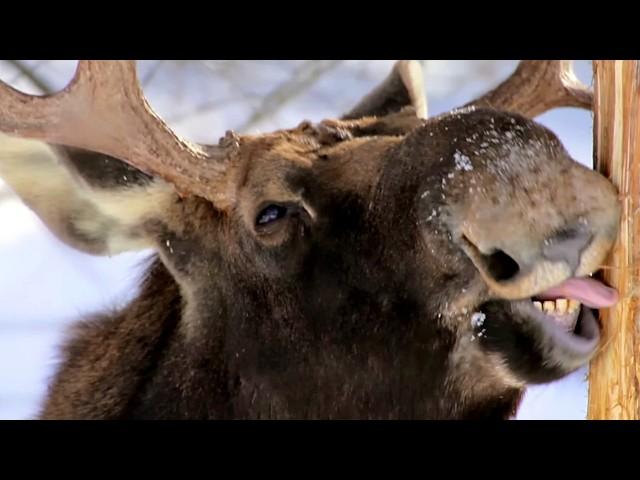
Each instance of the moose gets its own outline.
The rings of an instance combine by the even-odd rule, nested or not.
[[[230,131],[216,144],[199,145],[180,138],[150,109],[138,81],[135,61],[81,61],[68,87],[51,96],[31,96],[0,83],[0,176],[58,238],[76,249],[98,255],[153,248],[137,297],[121,309],[100,313],[73,326],[61,351],[61,360],[38,417],[44,419],[505,419],[514,417],[527,386],[555,381],[586,364],[599,348],[601,327],[596,310],[617,303],[617,292],[596,278],[617,236],[620,208],[617,190],[605,177],[573,160],[554,133],[533,118],[558,106],[592,109],[593,94],[575,78],[570,61],[521,61],[512,75],[486,94],[450,112],[429,118],[419,62],[399,60],[386,78],[347,113],[321,122],[303,121],[294,128],[256,135],[239,135]]]

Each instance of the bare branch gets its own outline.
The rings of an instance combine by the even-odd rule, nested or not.
[[[147,72],[145,76],[141,79],[141,84],[143,88],[147,86],[153,79],[163,64],[163,60],[158,60]]]
[[[224,99],[217,99],[202,103],[192,110],[184,113],[178,113],[165,119],[167,123],[175,124],[200,115],[211,113],[212,110],[231,104],[231,103],[244,100],[244,98],[228,98]]]
[[[209,61],[199,61],[206,68],[208,72],[215,74],[219,79],[223,81],[229,86],[231,90],[239,92],[240,96],[243,98],[250,99],[253,95],[241,88],[243,81],[247,78],[243,78],[236,67],[238,63],[237,61],[217,61],[213,62]]]
[[[264,119],[275,114],[280,109],[288,102],[307,89],[321,78],[323,74],[338,66],[343,61],[339,60],[332,60],[330,61],[308,61],[299,66],[293,73],[291,79],[283,83],[277,87],[264,98],[261,104],[254,112],[249,119],[236,129],[240,131],[245,131],[251,128]]]
[[[27,78],[30,82],[34,86],[39,89],[42,94],[50,94],[54,91],[52,87],[42,78],[35,73],[35,69],[26,65],[22,61],[16,60],[4,60],[9,64],[15,68],[20,73],[17,77],[13,79],[13,82],[23,77]]]

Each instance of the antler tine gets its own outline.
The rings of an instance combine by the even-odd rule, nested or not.
[[[593,93],[577,79],[573,71],[571,60],[550,60],[540,61],[526,60],[520,62],[514,73],[506,80],[493,90],[464,106],[490,107],[496,109],[510,111],[531,118],[557,107],[575,107],[587,109],[591,109],[593,104]]]
[[[342,119],[355,119],[369,115],[372,110],[386,114],[393,112],[406,105],[413,105],[417,118],[427,118],[427,102],[424,90],[424,84],[421,64],[414,60],[401,60],[396,62],[388,77],[365,97],[347,114],[343,115]]]
[[[137,78],[135,61],[95,61],[82,60],[78,64],[75,76],[65,89],[55,94],[40,97],[19,92],[0,80],[0,131],[12,135],[37,139],[52,143],[92,150],[115,157],[149,174],[158,176],[173,184],[181,194],[196,194],[219,205],[224,199],[220,183],[226,171],[225,161],[231,153],[224,147],[201,147],[181,139],[153,112],[144,96]]]
[[[403,82],[407,87],[412,103],[415,106],[417,118],[427,118],[427,102],[423,84],[424,82],[422,68],[417,61],[408,61],[404,60],[397,62],[396,67],[395,67]]]

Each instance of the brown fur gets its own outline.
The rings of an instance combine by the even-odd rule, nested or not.
[[[112,204],[125,191],[143,207],[118,214],[117,209],[97,209],[116,224],[102,233],[105,237],[126,227],[130,235],[117,237],[132,248],[144,239],[159,253],[150,267],[139,297],[120,311],[101,315],[75,328],[69,339],[42,413],[42,418],[193,418],[507,418],[515,413],[526,383],[550,381],[564,376],[586,359],[559,360],[540,326],[518,310],[521,302],[573,274],[594,272],[615,237],[618,209],[615,190],[604,178],[572,161],[553,134],[536,123],[516,115],[487,110],[458,112],[427,120],[417,119],[410,108],[389,113],[387,109],[410,98],[397,92],[401,85],[395,79],[356,109],[364,118],[309,124],[267,135],[242,137],[222,209],[196,197],[182,198],[164,186],[153,203],[143,201],[154,180],[135,175],[124,185],[108,176],[100,183],[100,156],[65,149],[68,165],[94,205]],[[559,232],[585,222],[593,239],[574,266],[544,257],[543,244]],[[521,275],[506,280],[496,277],[483,262],[499,248],[521,267]],[[255,226],[260,211],[272,203],[287,206],[288,216],[265,227]],[[99,234],[92,226],[60,213],[83,236]],[[487,314],[483,331],[469,323],[473,312]],[[395,100],[384,101],[390,87]],[[123,173],[110,162],[109,172]]]

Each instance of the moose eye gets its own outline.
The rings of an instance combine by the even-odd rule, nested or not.
[[[263,209],[258,215],[256,221],[256,226],[265,226],[270,224],[280,219],[285,217],[287,213],[287,208],[279,205],[274,205],[272,204]]]

